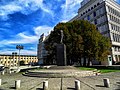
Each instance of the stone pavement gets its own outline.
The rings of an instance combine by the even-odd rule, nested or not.
[[[21,88],[18,90],[42,90],[43,85],[43,81],[48,80],[49,86],[49,90],[74,90],[75,86],[74,80],[75,81],[77,79],[81,81],[81,90],[120,90],[120,72],[113,72],[115,73],[102,74],[98,76],[93,76],[81,77],[61,78],[44,78],[34,77],[30,77],[24,76],[20,73],[15,74],[15,73],[10,74],[0,75],[0,79],[2,79],[2,85],[0,86],[0,90],[15,90],[15,80],[21,80]],[[108,88],[104,87],[103,82],[103,78],[109,78],[110,80],[110,88]]]

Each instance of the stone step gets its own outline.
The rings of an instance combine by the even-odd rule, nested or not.
[[[90,71],[78,71],[68,72],[70,71],[66,72],[49,72],[51,71],[47,72],[42,71],[40,72],[41,71],[37,72],[33,71],[29,71],[23,74],[24,76],[37,77],[45,77],[43,78],[47,77],[46,78],[50,77],[48,78],[52,77],[50,78],[55,77],[53,78],[58,77],[56,78],[61,77],[79,77],[92,76],[96,75],[94,72]]]

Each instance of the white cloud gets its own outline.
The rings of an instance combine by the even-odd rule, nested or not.
[[[53,29],[53,27],[45,26],[37,26],[39,27],[34,27],[34,32],[37,33],[35,34],[39,36],[40,35],[43,33],[46,35]]]
[[[8,18],[8,16],[6,15],[10,14],[14,14],[13,13],[21,10],[23,9],[19,6],[12,4],[8,5],[0,6],[0,18],[4,20],[7,20]]]
[[[27,44],[33,44],[37,45],[38,43],[39,38],[41,34],[45,33],[46,36],[50,30],[51,32],[52,28],[53,27],[45,26],[37,26],[39,27],[34,27],[33,29],[35,33],[35,35],[30,35],[26,32],[22,32],[18,34],[15,36],[14,35],[15,38],[8,40],[4,40],[0,41],[0,46],[1,48],[7,46],[12,47],[17,45],[15,44],[24,44],[22,45]],[[38,47],[34,48],[29,47],[30,50],[25,49],[21,50],[21,54],[30,55],[36,55],[37,53],[37,48]],[[11,54],[11,53],[16,51],[16,49],[3,49],[5,50],[0,50],[0,54]]]
[[[46,36],[50,30],[51,32],[52,28],[53,27],[45,26],[37,26],[39,27],[34,27],[33,29],[35,33],[35,35],[29,35],[28,33],[24,32],[22,32],[18,34],[15,36],[13,37],[17,37],[10,40],[4,40],[0,41],[0,47],[5,46],[3,45],[17,44],[31,44],[29,43],[33,44],[36,43],[37,44],[39,37],[41,34],[45,33]]]
[[[80,8],[80,2],[84,0],[66,0],[65,4],[61,6],[63,10],[63,14],[62,21],[68,21],[69,20],[76,15],[77,15],[78,8]]]
[[[8,15],[11,14],[15,13],[16,12],[20,12],[24,14],[27,14],[32,13],[32,12],[37,10],[40,9],[47,13],[48,13],[53,16],[53,12],[50,10],[49,6],[45,5],[43,2],[43,0],[16,0],[18,1],[14,1],[9,3],[5,2],[7,3],[5,5],[1,5],[0,8],[0,18],[4,19],[2,20],[7,20],[8,19]]]

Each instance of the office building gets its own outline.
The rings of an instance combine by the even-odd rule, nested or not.
[[[120,5],[116,2],[113,0],[84,0],[81,2],[81,6],[78,11],[78,15],[77,15],[69,21],[72,22],[74,20],[87,20],[92,23],[96,25],[100,33],[105,36],[110,38],[110,39],[112,46],[111,51],[111,55],[108,56],[108,62],[102,62],[102,64],[107,64],[111,65],[112,63],[113,62],[118,63],[116,62],[120,62]]]
[[[44,46],[44,44],[45,40],[49,37],[47,36],[46,35],[45,37],[44,32],[40,37],[37,50],[38,64],[44,64],[44,63],[46,60],[47,52]]]

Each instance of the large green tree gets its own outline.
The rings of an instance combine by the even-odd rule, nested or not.
[[[80,21],[76,21],[64,23],[60,23],[55,26],[54,29],[49,36],[50,37],[46,40],[45,45],[46,50],[48,50],[48,62],[51,62],[52,65],[54,61],[52,60],[56,60],[55,56],[56,52],[56,45],[60,43],[60,30],[63,30],[64,35],[63,42],[66,46],[67,59],[67,63],[70,64],[76,62],[81,62],[81,58],[84,58],[84,66],[86,66],[86,59],[88,59],[88,61],[87,65],[90,65],[90,61],[93,60],[102,60],[106,59],[107,56],[110,52],[110,46],[111,48],[110,40],[106,37],[102,36],[98,31],[95,25],[83,20],[78,20]]]

